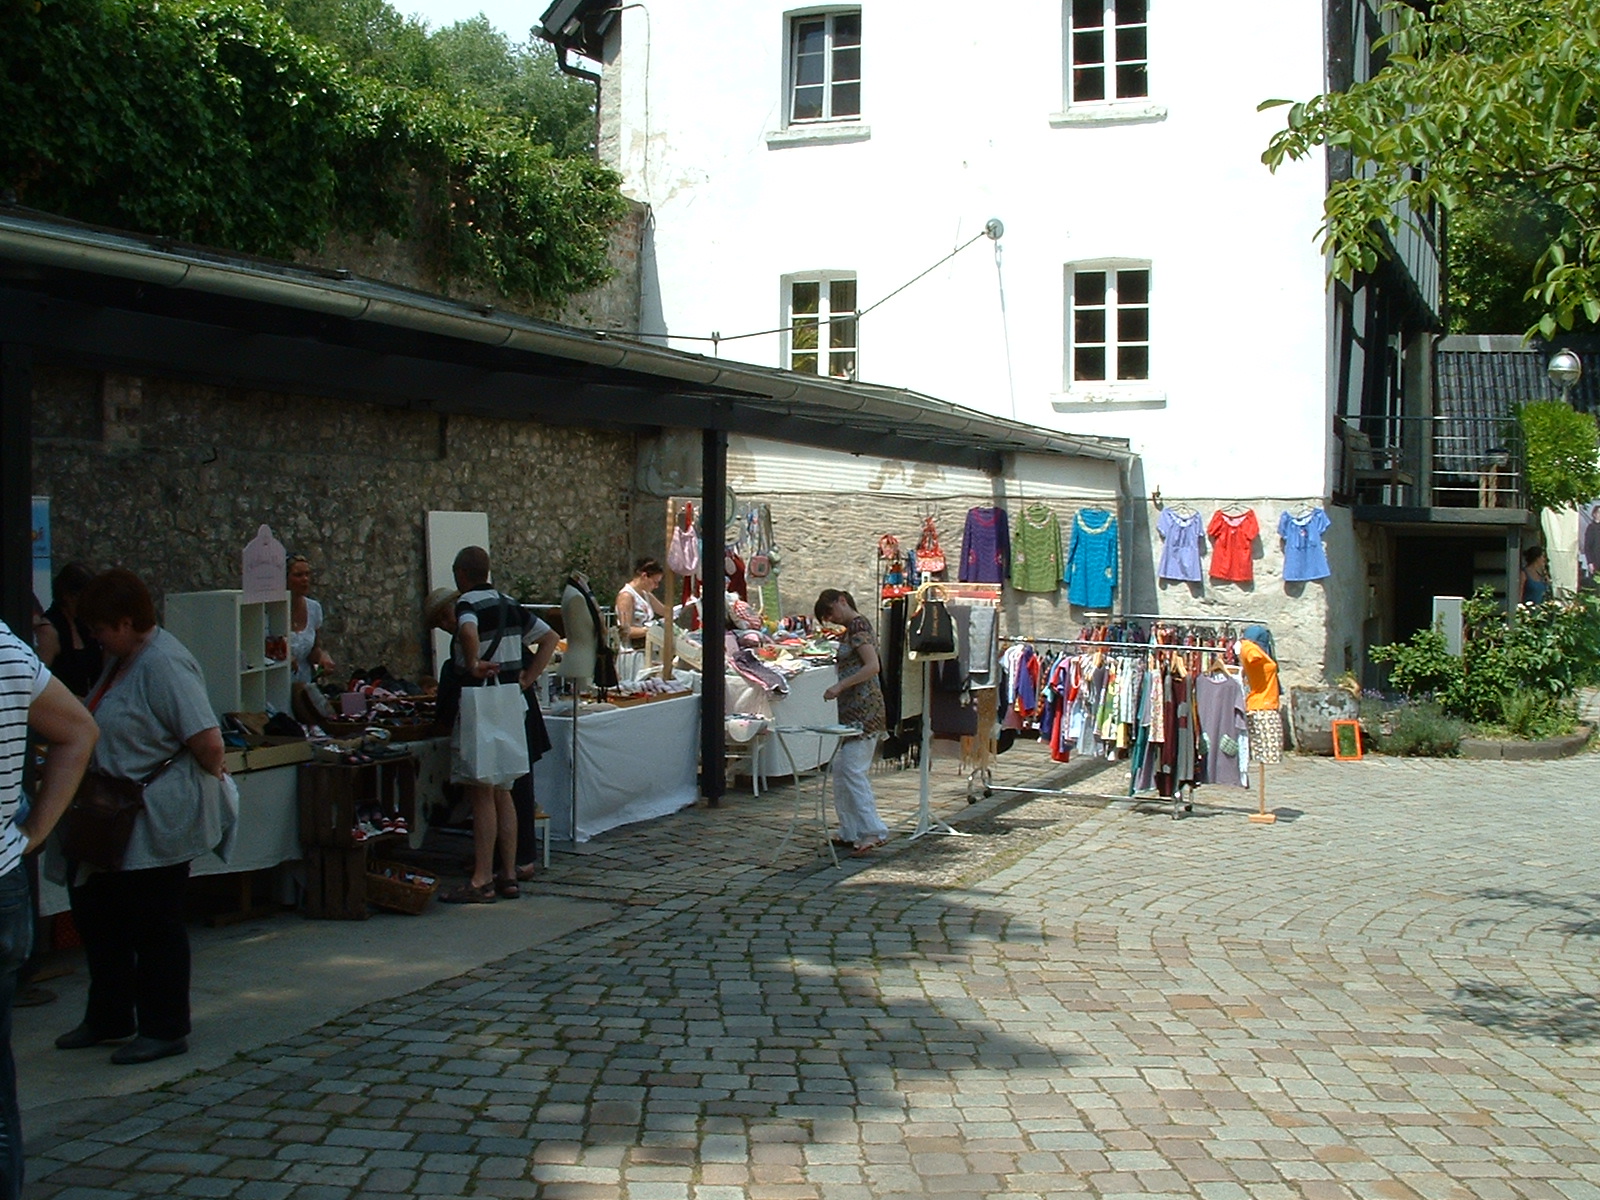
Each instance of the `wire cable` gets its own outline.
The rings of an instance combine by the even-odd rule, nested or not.
[[[997,220],[991,219],[981,231],[930,266],[864,309],[819,321],[818,327],[830,326],[836,320],[841,322],[859,320],[945,264],[982,238],[989,237],[995,241],[997,256],[999,238],[1004,229]],[[664,338],[668,340],[681,340],[719,343],[792,332],[796,325],[792,323],[783,326],[733,335],[723,335],[715,332],[709,335],[698,335],[637,331],[605,331],[611,336]]]

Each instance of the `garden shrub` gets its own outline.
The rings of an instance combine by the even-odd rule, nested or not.
[[[1506,721],[1508,701],[1522,693],[1542,697],[1559,707],[1582,687],[1600,680],[1600,598],[1590,595],[1520,607],[1510,618],[1488,588],[1482,588],[1463,604],[1464,644],[1460,658],[1448,653],[1442,632],[1433,629],[1418,631],[1407,642],[1375,647],[1370,654],[1375,662],[1389,662],[1391,687],[1412,698],[1434,698],[1445,714],[1475,723],[1498,724]],[[1549,704],[1518,700],[1513,711],[1522,726],[1548,724]]]
[[[1425,702],[1401,708],[1394,716],[1392,732],[1382,738],[1381,748],[1384,753],[1403,756],[1452,757],[1458,753],[1460,741],[1468,733],[1465,723],[1444,713],[1437,703]]]

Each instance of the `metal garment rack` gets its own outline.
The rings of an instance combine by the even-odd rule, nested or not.
[[[1202,654],[1222,654],[1228,652],[1225,646],[1197,646],[1169,643],[1147,642],[1122,642],[1105,639],[1076,638],[1072,639],[1017,636],[1000,638],[1002,645],[1035,644],[1068,647],[1089,647],[1110,652],[1125,651],[1141,652],[1157,650]],[[1194,618],[1171,618],[1159,615],[1141,614],[1122,614],[1106,619],[1107,624],[1123,621],[1147,620],[1165,624],[1215,625],[1237,625],[1254,623],[1235,618],[1198,617]],[[1067,789],[1037,789],[1000,785],[985,780],[984,795],[1002,792],[1063,797],[1091,795]],[[1193,812],[1194,783],[1175,788],[1171,801],[1170,815],[1172,820],[1180,820],[1184,814]],[[1134,804],[1148,801],[1133,795],[1126,797],[1105,797],[1095,794],[1094,798],[1109,798]],[[969,779],[969,803],[973,801]]]

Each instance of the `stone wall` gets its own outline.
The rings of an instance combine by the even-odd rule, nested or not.
[[[423,226],[418,222],[411,237],[401,239],[382,234],[370,240],[343,235],[331,236],[320,250],[298,256],[299,262],[330,269],[342,269],[368,279],[419,290],[478,305],[491,305],[537,318],[580,327],[632,332],[640,329],[641,254],[650,211],[647,205],[629,200],[626,213],[609,234],[608,259],[612,277],[595,287],[574,295],[561,305],[522,307],[512,303],[490,286],[447,278],[441,270],[437,248],[419,233]]]
[[[1203,581],[1199,584],[1157,578],[1163,542],[1155,527],[1160,514],[1146,497],[1130,520],[1130,594],[1139,601],[1131,610],[1191,617],[1235,618],[1264,624],[1272,631],[1284,684],[1308,685],[1335,680],[1347,669],[1359,672],[1362,649],[1362,623],[1366,610],[1366,551],[1356,534],[1348,511],[1317,499],[1264,499],[1165,498],[1164,505],[1189,504],[1208,525],[1213,513],[1228,503],[1242,503],[1254,509],[1261,532],[1254,545],[1254,580],[1250,585],[1210,580],[1209,538],[1202,560]],[[1282,579],[1284,551],[1276,530],[1281,513],[1295,509],[1302,501],[1324,506],[1332,525],[1324,540],[1332,576],[1321,581],[1287,582]]]
[[[407,411],[263,392],[233,391],[164,379],[109,376],[85,370],[42,367],[35,373],[35,492],[51,497],[56,567],[76,558],[96,568],[122,564],[138,572],[157,593],[239,587],[241,548],[265,522],[289,548],[312,559],[314,592],[328,611],[324,641],[340,666],[385,665],[407,676],[424,671],[418,609],[427,586],[424,514],[431,510],[486,511],[497,581],[531,577],[534,597],[556,599],[563,572],[576,563],[605,578],[626,578],[636,447],[631,435]]]

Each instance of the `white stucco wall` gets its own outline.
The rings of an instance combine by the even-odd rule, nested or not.
[[[986,238],[862,320],[859,376],[1057,429],[1131,438],[1149,486],[1171,495],[1286,498],[1327,495],[1327,325],[1324,263],[1314,243],[1324,178],[1320,160],[1270,175],[1258,158],[1281,113],[1254,111],[1265,97],[1305,98],[1323,89],[1323,6],[1310,0],[1249,0],[1226,11],[1170,0],[1150,0],[1151,103],[1167,108],[1163,121],[1053,128],[1050,117],[1062,109],[1061,4],[1034,0],[978,16],[970,6],[893,0],[863,3],[863,142],[770,148],[767,135],[782,128],[786,5],[766,0],[652,0],[648,11],[623,11],[620,50],[606,71],[604,108],[621,116],[606,138],[631,194],[654,207],[644,306],[669,334],[736,334],[779,326],[785,273],[853,269],[863,307],[896,289],[998,216],[1005,224],[1000,267]],[[1152,408],[1057,412],[1063,395],[1065,263],[1105,257],[1149,260],[1152,265]],[[721,355],[781,366],[781,341],[774,335],[720,344]],[[706,342],[671,341],[676,346],[710,352]]]

